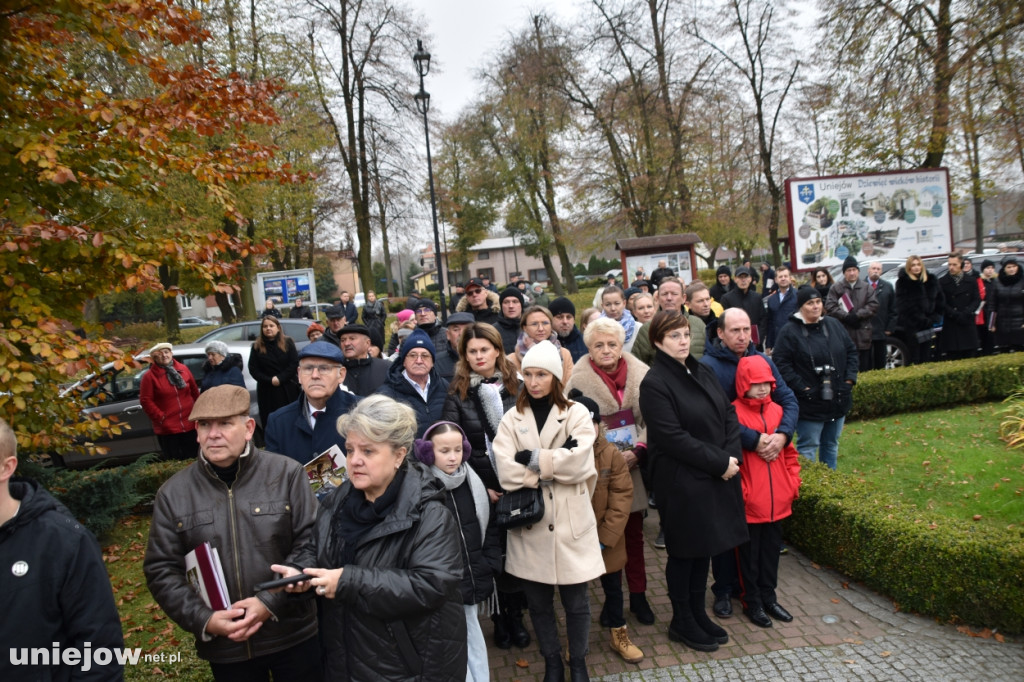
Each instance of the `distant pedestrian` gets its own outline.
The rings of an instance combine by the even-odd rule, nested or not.
[[[298,357],[294,342],[283,333],[280,321],[275,318],[265,318],[261,325],[261,333],[252,345],[248,362],[249,373],[257,381],[257,400],[261,424],[264,428],[271,413],[297,399],[299,392],[297,377]]]
[[[292,308],[288,314],[289,319],[315,319],[311,309],[303,304],[303,300],[300,298],[296,298]]]
[[[199,388],[189,369],[183,364],[173,359],[173,346],[169,343],[158,343],[150,351],[151,367],[143,374],[140,385],[140,405],[150,419],[164,458],[174,460],[193,460],[198,452],[195,427],[187,418],[199,393]],[[274,317],[264,318],[277,321]]]

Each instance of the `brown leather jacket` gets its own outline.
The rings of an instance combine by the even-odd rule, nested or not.
[[[206,540],[219,552],[231,603],[254,595],[253,584],[279,577],[270,570],[271,563],[293,563],[303,545],[311,539],[317,506],[302,465],[290,458],[251,447],[239,460],[238,475],[230,488],[215,475],[210,464],[200,455],[198,460],[163,484],[156,496],[144,566],[148,587],[159,605],[172,620],[196,636],[196,651],[201,658],[218,663],[232,663],[283,650],[309,639],[317,634],[316,611],[312,592],[294,596],[283,591],[255,593],[273,615],[247,642],[234,642],[226,638],[205,636],[204,629],[213,612],[190,586],[185,573],[185,555]]]

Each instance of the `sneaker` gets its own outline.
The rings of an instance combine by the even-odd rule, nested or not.
[[[657,549],[666,549],[666,545],[665,541],[664,530],[660,530],[654,542],[654,547]]]
[[[611,635],[610,648],[622,657],[626,662],[633,663],[637,663],[644,659],[643,651],[633,644],[629,638],[626,625],[619,628],[614,628],[610,630]]]

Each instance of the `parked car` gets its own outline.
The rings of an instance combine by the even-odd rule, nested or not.
[[[179,322],[179,327],[180,329],[210,326],[217,326],[217,322],[211,320],[198,317],[182,317]]]
[[[229,342],[234,341],[246,341],[250,343],[255,341],[260,332],[261,320],[242,322],[225,325],[202,336],[196,340],[196,344],[204,343],[214,340]],[[306,332],[309,326],[317,320],[301,318],[295,319],[284,318],[280,320],[283,332],[292,339],[298,349],[305,347],[309,342]]]
[[[866,278],[869,264],[877,261],[882,264],[883,278],[886,273],[897,269],[905,264],[905,259],[864,258],[860,260],[859,265],[862,279]],[[831,275],[835,281],[842,279],[843,275],[843,271],[842,264],[838,264],[829,269]]]
[[[150,420],[140,405],[139,396],[142,377],[149,369],[148,351],[137,356],[134,362],[119,369],[110,363],[99,373],[82,380],[61,392],[62,399],[77,393],[81,398],[94,400],[99,404],[83,409],[83,415],[99,415],[103,417],[116,417],[119,424],[124,427],[121,434],[98,440],[93,442],[108,449],[106,454],[89,455],[83,446],[61,453],[50,454],[54,465],[81,468],[101,464],[128,463],[147,453],[159,452],[159,446]],[[203,366],[206,360],[205,343],[175,345],[173,357],[188,368],[200,386],[204,375]],[[251,397],[250,415],[257,420],[257,442],[263,443],[256,399],[256,382],[249,373],[247,367],[251,343],[233,341],[227,342],[229,353],[239,353],[243,360],[243,375]]]

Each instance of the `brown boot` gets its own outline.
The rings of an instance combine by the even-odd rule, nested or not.
[[[611,635],[610,648],[622,657],[626,662],[633,663],[637,663],[644,659],[644,652],[632,643],[628,635],[627,626],[618,627],[610,630]]]

